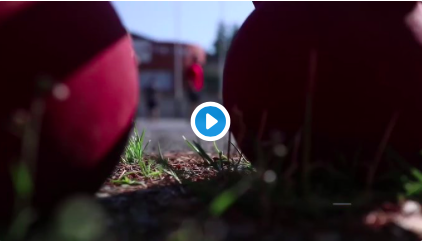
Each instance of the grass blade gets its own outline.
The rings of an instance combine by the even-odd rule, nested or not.
[[[240,164],[243,158],[243,160],[247,160],[244,157],[243,153],[239,150],[239,148],[235,146],[232,142],[229,143],[235,148],[238,153],[239,153],[240,157],[238,161],[235,165],[234,170],[237,171]]]
[[[143,152],[146,150],[151,141],[152,140],[148,140],[148,141],[145,145],[143,149]]]
[[[218,147],[215,141],[213,143],[215,149],[218,155],[220,152],[221,152]]]
[[[210,205],[209,208],[210,213],[214,216],[220,216],[232,205],[236,202],[238,198],[248,190],[251,186],[254,179],[252,177],[248,177],[241,180],[236,184],[232,187],[224,191],[213,200]]]
[[[207,160],[207,162],[208,160],[210,164],[214,163],[214,161],[205,151],[202,147],[202,146],[197,143],[198,142],[193,141],[193,143],[198,150],[201,156]]]
[[[422,175],[421,171],[417,170],[419,169],[413,168],[411,169],[411,173],[415,179],[416,178],[419,182],[422,182]]]
[[[190,142],[184,137],[186,136],[182,136],[185,141],[190,148],[195,152],[199,154],[199,150]]]
[[[162,165],[164,172],[165,172],[170,175],[174,177],[181,185],[182,183],[182,181],[181,180],[173,169],[169,164],[166,158],[164,158],[164,157],[161,150],[160,144],[158,142],[159,159],[158,157],[157,162],[161,165]]]
[[[139,142],[137,143],[138,147],[137,147],[139,152],[138,155],[138,159],[142,159],[143,153],[143,143],[145,135],[145,129],[143,129],[142,133],[139,139]]]

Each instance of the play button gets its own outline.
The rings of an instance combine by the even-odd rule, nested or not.
[[[230,125],[230,117],[226,109],[221,105],[217,103],[213,102],[207,102],[200,105],[196,108],[192,114],[191,119],[191,125],[192,129],[197,136],[202,139],[206,141],[215,141],[221,138],[228,132]]]
[[[218,120],[217,120],[211,116],[211,115],[207,113],[206,116],[206,127],[207,131],[209,129],[217,123],[218,123]]]

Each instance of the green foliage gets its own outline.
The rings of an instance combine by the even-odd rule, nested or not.
[[[177,173],[169,164],[167,158],[166,159],[162,153],[161,149],[160,144],[158,144],[159,156],[157,160],[157,163],[161,165],[163,167],[163,171],[168,174],[170,175],[177,181],[181,184],[182,184],[182,182]]]
[[[220,216],[232,206],[248,189],[252,187],[252,184],[257,177],[252,176],[248,176],[240,180],[236,184],[222,192],[212,200],[209,207],[209,211],[211,215],[216,217]]]
[[[213,143],[215,150],[219,157],[216,159],[211,158],[210,156],[203,148],[200,144],[194,141],[190,142],[183,136],[182,136],[188,146],[203,159],[205,163],[211,166],[216,170],[220,172],[224,171],[225,169],[231,171],[238,171],[239,166],[242,162],[246,167],[252,168],[249,162],[245,159],[243,155],[237,147],[233,143],[229,143],[238,151],[239,157],[237,161],[230,159],[220,150],[215,142]]]
[[[36,217],[36,213],[30,205],[32,196],[34,191],[34,186],[32,176],[28,164],[24,162],[20,162],[16,164],[12,164],[11,169],[11,176],[14,188],[15,194],[15,202],[14,206],[15,212],[15,216],[9,228],[7,236],[8,239],[18,240],[22,240],[25,235]]]
[[[128,177],[130,175],[135,173],[133,172],[128,172],[128,173],[124,175],[121,179],[115,180],[110,181],[115,184],[124,185],[122,184],[129,185],[146,185],[142,182],[138,182],[140,181],[133,180]]]
[[[29,168],[26,163],[19,162],[21,163],[19,163],[13,166],[12,165],[11,173],[15,192],[19,199],[29,199],[33,192],[33,184],[31,174]]]
[[[144,146],[145,130],[143,130],[140,136],[138,132],[135,127],[133,136],[130,138],[125,150],[124,156],[122,158],[122,162],[133,165],[136,164],[139,166],[140,172],[129,172],[125,174],[121,178],[116,180],[111,180],[115,184],[140,185],[144,184],[131,179],[128,176],[132,174],[139,174],[147,178],[152,178],[161,176],[163,172],[163,167],[150,159],[147,161],[144,160],[144,155],[146,149],[150,143],[150,139]]]
[[[227,45],[228,39],[226,27],[227,26],[223,23],[219,23],[219,25],[217,31],[216,40],[215,40],[213,45],[214,47],[214,54],[215,56],[219,56],[221,54],[225,54],[225,52],[223,53],[220,52],[224,51],[225,46]]]
[[[163,167],[160,165],[156,164],[155,160],[149,159],[147,163],[144,161],[139,161],[138,165],[139,165],[141,171],[140,172],[141,175],[147,177],[147,178],[156,177],[158,176],[159,177],[162,175],[163,171]]]
[[[211,203],[210,208],[210,213],[215,216],[221,216],[237,199],[236,193],[231,190],[227,190],[222,193]]]
[[[410,171],[411,177],[409,178],[405,176],[403,179],[404,186],[405,192],[405,196],[410,197],[421,197],[422,195],[422,172],[415,168],[412,168]]]
[[[116,180],[115,180],[110,181],[115,184],[137,185],[145,185],[144,183],[133,180],[129,178],[129,175],[137,174],[147,178],[152,178],[161,177],[164,171],[163,167],[155,162],[154,160],[150,159],[148,161],[142,160],[139,161],[138,164],[140,171],[134,171],[125,173],[121,178]]]
[[[100,205],[93,199],[88,197],[79,197],[75,196],[75,197],[70,198],[63,203],[61,205],[55,216],[55,219],[53,227],[54,229],[51,233],[50,237],[46,240],[86,240],[84,241],[98,240],[107,233],[107,215]]]
[[[214,52],[213,57],[217,57],[217,56],[221,55],[225,56],[234,38],[239,30],[239,26],[235,25],[231,26],[229,26],[221,22],[218,27],[217,32],[216,38],[213,45],[214,48]]]
[[[134,135],[130,138],[124,154],[123,161],[130,164],[135,164],[140,162],[143,158],[144,152],[148,146],[150,142],[149,140],[145,145],[145,147],[144,144],[143,146],[145,134],[145,130],[143,130],[141,135],[140,136],[136,128],[134,130]]]
[[[184,136],[182,136],[185,141],[189,147],[201,157],[207,164],[212,166],[212,167],[218,171],[221,171],[223,166],[219,165],[219,162],[214,161],[205,151],[202,147],[201,145],[194,141],[191,142],[187,140]]]

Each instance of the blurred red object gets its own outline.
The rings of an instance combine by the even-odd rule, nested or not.
[[[347,155],[356,153],[359,147],[363,147],[363,153],[374,159],[379,151],[383,151],[390,145],[402,154],[420,166],[420,151],[422,143],[422,46],[418,38],[422,36],[421,12],[414,2],[265,2],[253,11],[240,29],[230,48],[225,65],[223,97],[224,103],[232,118],[232,130],[243,152],[254,162],[256,141],[267,145],[275,140],[289,146],[296,135],[301,134],[300,154],[303,154],[303,134],[309,128],[312,133],[311,152],[315,158],[331,158],[343,152]]]
[[[4,194],[0,208],[0,218],[5,219],[10,218],[16,194],[11,181],[11,167],[21,161],[25,161],[34,172],[34,190],[33,204],[38,208],[48,210],[61,199],[74,193],[95,192],[111,172],[118,161],[123,150],[134,119],[138,100],[138,82],[136,62],[130,38],[109,2],[46,2],[13,4],[5,2],[0,4],[0,67],[0,77],[3,85],[0,89],[0,154],[2,158],[0,165],[0,183]]]
[[[204,83],[204,77],[203,70],[200,64],[196,63],[194,63],[188,68],[187,73],[187,79],[188,79],[191,86],[194,90],[195,91],[201,91],[203,87]]]

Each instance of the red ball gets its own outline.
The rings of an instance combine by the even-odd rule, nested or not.
[[[274,141],[281,142],[290,147],[294,147],[294,137],[301,137],[299,149],[303,148],[303,133],[309,127],[312,134],[311,143],[313,156],[338,155],[335,151],[346,152],[356,152],[358,147],[363,147],[369,158],[374,158],[377,152],[384,143],[403,154],[413,158],[418,157],[422,146],[422,20],[421,7],[414,2],[377,3],[373,2],[264,2],[255,9],[240,29],[230,48],[225,65],[223,94],[224,104],[232,118],[232,130],[241,148],[253,162],[256,157],[255,140],[265,146]]]
[[[3,159],[0,163],[0,182],[4,196],[0,205],[1,219],[12,211],[16,194],[11,181],[11,166],[22,160],[30,166],[34,173],[34,205],[41,209],[47,209],[64,197],[75,193],[94,192],[99,188],[119,160],[135,116],[138,99],[138,81],[137,66],[130,38],[111,5],[106,2],[69,2],[11,3],[0,3],[0,67],[0,77],[3,85],[0,89],[0,155]]]

